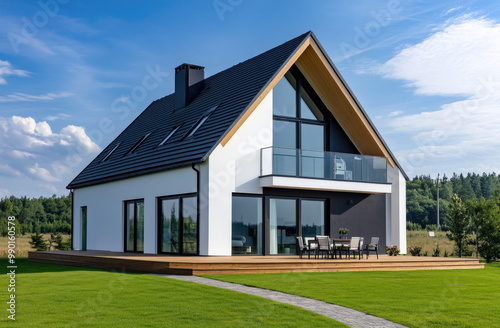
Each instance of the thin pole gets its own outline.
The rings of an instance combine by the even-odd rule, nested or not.
[[[437,228],[438,232],[440,229],[440,225],[439,218],[440,214],[439,199],[439,175],[438,173],[437,180]]]

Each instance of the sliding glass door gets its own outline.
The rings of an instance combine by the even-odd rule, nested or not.
[[[159,203],[158,207],[159,213],[159,245],[158,253],[164,253],[186,255],[197,254],[198,250],[198,230],[197,207],[197,200],[196,196],[183,196],[167,197],[159,199]]]
[[[136,200],[134,201],[129,201],[125,202],[125,251],[136,252],[142,253],[144,250],[144,200]]]
[[[314,237],[318,235],[325,235],[325,200],[290,198],[273,198],[269,198],[269,252],[271,255],[282,254],[295,254],[296,250],[296,236],[309,237]]]

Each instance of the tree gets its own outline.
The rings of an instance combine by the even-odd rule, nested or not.
[[[37,232],[36,234],[32,235],[31,236],[31,240],[29,243],[31,244],[32,248],[34,248],[38,251],[43,251],[47,250],[47,246],[46,242],[47,242],[43,237],[43,235],[42,235]]]
[[[446,234],[449,240],[454,241],[458,249],[459,253],[459,257],[462,257],[462,251],[466,247],[467,236],[470,230],[470,219],[466,210],[465,206],[457,194],[454,194],[451,199],[451,203],[449,205],[449,211],[447,216],[449,228],[449,233]]]
[[[473,219],[474,229],[476,232],[476,237],[478,246],[478,250],[481,256],[485,258],[486,262],[488,263],[497,258],[500,257],[500,210],[494,199],[486,201],[483,197],[470,203],[469,210]]]

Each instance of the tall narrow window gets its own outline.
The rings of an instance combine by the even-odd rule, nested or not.
[[[144,250],[144,200],[138,200],[136,201],[129,201],[125,202],[125,251],[136,252],[142,253]]]
[[[87,249],[87,206],[82,206],[81,209],[81,239],[82,237],[81,244],[81,249],[82,251],[86,251]]]
[[[244,196],[232,196],[232,255],[247,255],[252,254],[254,255],[263,253],[263,232],[262,197]]]
[[[319,108],[320,101],[298,69],[291,69],[277,84],[273,89],[273,173],[281,175],[311,177],[325,177],[325,163],[326,159],[324,153],[327,149],[327,134],[325,114],[328,110]]]
[[[168,253],[184,255],[193,255],[198,253],[198,232],[197,197],[193,195],[184,195],[180,196],[165,197],[158,199],[158,253]]]
[[[103,162],[108,159],[111,154],[118,148],[121,143],[121,142],[117,143],[108,153],[101,161],[102,162]]]

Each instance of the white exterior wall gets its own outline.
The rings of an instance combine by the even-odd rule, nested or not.
[[[388,182],[392,183],[392,190],[391,194],[387,195],[386,202],[386,241],[387,245],[398,245],[401,254],[406,254],[407,250],[406,237],[406,180],[401,172],[397,167],[393,168],[389,166],[388,169]]]
[[[74,249],[81,249],[82,242],[81,237],[81,206],[87,206],[87,250],[93,250],[124,251],[124,201],[139,199],[144,199],[144,253],[157,254],[157,197],[196,192],[196,172],[190,167],[186,167],[169,171],[146,175],[88,187],[74,189],[74,202],[73,206],[74,212],[73,239]]]
[[[272,126],[273,122],[272,101],[272,90],[248,118],[224,147],[218,145],[208,159],[208,179],[203,178],[201,195],[208,195],[209,207],[201,209],[210,220],[206,232],[200,225],[200,231],[206,236],[208,244],[205,253],[200,252],[201,255],[231,255],[232,217],[232,196],[233,192],[261,194],[262,190],[259,179],[260,173],[260,149],[272,146]]]

